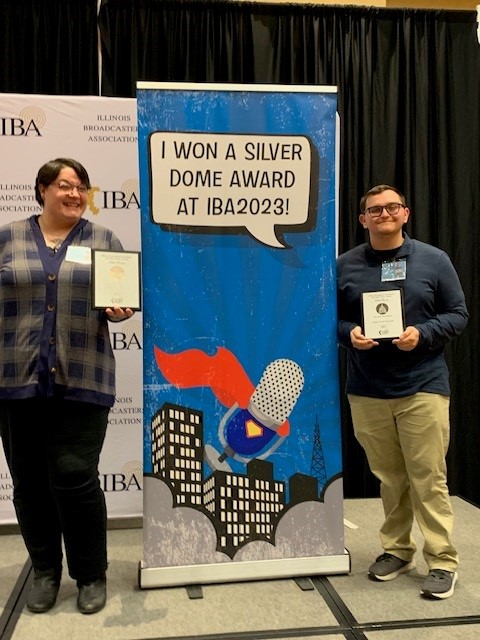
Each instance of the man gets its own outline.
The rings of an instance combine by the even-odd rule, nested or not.
[[[449,401],[450,391],[444,346],[465,328],[468,318],[464,295],[458,276],[447,254],[437,248],[410,238],[402,229],[411,215],[404,197],[396,187],[378,184],[361,197],[359,221],[368,232],[369,241],[341,255],[337,260],[338,328],[339,343],[347,349],[347,372],[346,391],[350,407],[355,436],[365,451],[371,471],[379,480],[385,519],[380,530],[380,539],[384,551],[368,569],[371,580],[388,581],[415,567],[416,542],[411,535],[414,516],[424,537],[423,555],[430,571],[420,592],[424,598],[443,599],[453,595],[457,578],[458,554],[452,542],[453,512],[446,482],[446,456],[449,440]],[[366,321],[382,330],[365,335],[363,327]]]

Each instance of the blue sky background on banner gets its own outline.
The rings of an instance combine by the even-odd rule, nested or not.
[[[215,397],[209,388],[176,389],[166,382],[155,361],[154,346],[172,354],[196,347],[211,355],[224,346],[235,354],[253,383],[257,385],[267,365],[277,358],[288,358],[299,364],[305,376],[304,388],[290,416],[290,435],[268,459],[274,466],[274,477],[285,481],[296,472],[310,474],[313,449],[314,423],[318,419],[327,479],[342,472],[336,320],[335,265],[335,169],[336,93],[267,91],[189,90],[139,89],[137,93],[142,221],[142,242],[144,347],[144,472],[151,472],[150,427],[152,417],[166,401],[202,410],[204,415],[204,442],[222,451],[219,435],[219,424],[227,409]],[[318,179],[313,196],[317,204],[315,226],[309,230],[275,230],[287,248],[270,247],[244,229],[200,233],[189,228],[167,229],[152,221],[150,187],[158,167],[150,167],[150,137],[154,132],[223,132],[251,136],[266,134],[307,136],[318,157]],[[228,459],[232,469],[239,474],[246,470],[243,463]]]

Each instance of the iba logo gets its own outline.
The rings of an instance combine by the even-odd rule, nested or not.
[[[110,331],[111,340],[114,351],[126,351],[133,350],[142,351],[142,325],[140,321],[135,319],[135,316],[129,319],[124,322],[124,332],[114,331]]]
[[[143,469],[142,464],[138,461],[130,461],[124,465],[120,473],[106,474],[100,474],[100,479],[103,490],[106,492],[143,491]]]
[[[140,210],[140,204],[138,196],[139,187],[137,179],[129,179],[122,184],[120,190],[101,190],[98,186],[93,186],[89,192],[88,197],[88,208],[94,215],[98,215],[102,209],[107,210],[128,210],[132,209],[136,210]]]
[[[42,137],[41,130],[46,125],[46,117],[44,112],[37,107],[29,106],[21,111],[18,117],[0,117],[0,136],[7,137]]]

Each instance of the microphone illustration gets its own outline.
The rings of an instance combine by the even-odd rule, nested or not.
[[[271,362],[264,371],[259,382],[249,400],[247,408],[240,408],[237,402],[225,414],[219,424],[218,436],[224,450],[221,454],[210,444],[205,445],[205,458],[211,469],[231,470],[225,459],[230,458],[247,463],[252,458],[263,459],[272,453],[283,441],[289,433],[289,426],[287,420],[300,396],[304,385],[304,377],[301,367],[291,359],[278,359]]]

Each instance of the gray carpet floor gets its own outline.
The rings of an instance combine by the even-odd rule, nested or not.
[[[209,585],[204,585],[197,591],[182,587],[140,590],[138,586],[138,569],[142,556],[142,531],[140,527],[109,529],[108,540],[110,564],[108,574],[108,602],[104,610],[95,615],[83,616],[77,612],[75,603],[77,590],[74,582],[67,577],[63,579],[57,604],[50,612],[41,615],[29,613],[23,606],[32,577],[22,539],[17,533],[0,535],[0,640],[152,640],[156,639],[241,640],[295,638],[299,640],[326,638],[330,640],[448,640],[480,638],[480,510],[458,497],[452,497],[455,514],[455,540],[461,560],[455,596],[445,601],[426,601],[418,594],[427,569],[419,551],[416,569],[388,583],[369,582],[365,570],[380,552],[378,530],[383,518],[380,499],[344,500],[345,545],[350,554],[352,567],[349,575],[317,577],[302,581],[290,579]],[[422,536],[415,530],[419,550],[422,545]]]

